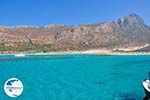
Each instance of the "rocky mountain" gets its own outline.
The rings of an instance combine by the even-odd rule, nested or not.
[[[75,26],[55,25],[47,25],[42,27],[30,26],[0,26],[0,49],[1,53],[6,53],[23,51],[28,52],[47,52],[51,51],[72,50],[82,50],[95,49],[99,49],[104,48],[110,50],[120,50],[120,48],[142,47],[145,45],[149,48],[150,40],[150,27],[144,23],[144,21],[142,18],[135,14],[130,14],[130,15],[120,19],[111,22],[107,22],[96,24],[92,24]]]

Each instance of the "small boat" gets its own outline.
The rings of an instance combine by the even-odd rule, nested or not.
[[[143,80],[143,86],[145,94],[145,98],[144,96],[143,100],[150,100],[150,71],[149,74],[149,79],[147,79]]]
[[[16,54],[15,57],[25,57],[25,54]]]

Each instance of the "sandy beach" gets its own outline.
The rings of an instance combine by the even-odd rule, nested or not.
[[[29,55],[52,55],[55,54],[53,55],[58,54],[86,54],[101,55],[150,55],[150,52],[120,52],[109,50],[94,49],[90,50],[82,51],[60,51],[56,52],[42,53],[29,53]]]
[[[92,50],[80,51],[70,51],[72,50],[68,51],[56,51],[44,53],[42,52],[33,53],[27,52],[9,53],[0,54],[0,56],[2,56],[7,55],[5,56],[10,55],[22,54],[29,55],[52,55],[67,54],[85,54],[100,55],[150,55],[150,52],[141,52],[127,51],[122,51],[124,52],[118,51],[109,50],[103,49],[90,49]]]

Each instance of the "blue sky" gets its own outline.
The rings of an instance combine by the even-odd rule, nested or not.
[[[145,22],[146,23],[150,25],[150,0],[0,0],[0,25],[33,25],[42,26],[48,24],[57,24],[74,25],[103,22],[106,21],[111,21],[118,18],[129,15],[131,13],[135,13],[139,15],[143,18],[144,18]]]

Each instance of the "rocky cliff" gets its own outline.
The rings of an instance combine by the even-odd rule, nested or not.
[[[120,19],[111,22],[107,22],[96,24],[82,25],[76,26],[54,25],[47,25],[42,27],[30,26],[0,26],[0,49],[1,53],[6,52],[16,52],[21,51],[21,52],[25,51],[30,52],[44,52],[66,50],[82,50],[95,49],[99,49],[103,48],[111,50],[120,50],[120,48],[122,48],[141,47],[145,45],[149,46],[150,42],[150,27],[144,23],[144,21],[142,18],[135,14],[130,14],[130,15]],[[150,50],[149,48],[148,51]]]

